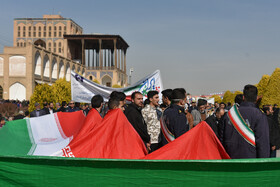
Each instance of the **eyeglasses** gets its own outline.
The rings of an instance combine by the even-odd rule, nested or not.
[[[71,104],[75,104],[73,103],[68,103]]]

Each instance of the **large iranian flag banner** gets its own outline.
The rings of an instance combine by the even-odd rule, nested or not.
[[[60,112],[39,117],[32,118],[12,121],[6,123],[6,125],[0,129],[0,155],[17,155],[21,156],[26,155],[35,155],[48,156],[52,153],[56,152],[67,146],[71,140],[75,137],[80,130],[83,124],[85,117],[81,111],[77,111],[79,112],[65,113]]]
[[[152,90],[155,90],[159,92],[159,96],[161,100],[161,96],[162,98],[161,92],[163,89],[163,85],[161,79],[160,72],[161,71],[157,70],[156,71],[150,74],[138,81],[134,84],[128,87],[120,88],[115,88],[103,86],[96,83],[87,79],[84,77],[72,71],[71,74],[71,92],[72,100],[83,103],[90,103],[93,96],[99,94],[103,97],[105,101],[109,100],[109,98],[110,94],[114,91],[124,92],[127,96],[127,100],[130,100],[131,98],[132,93],[138,91],[142,93],[145,99],[146,97],[147,99],[147,93]]]

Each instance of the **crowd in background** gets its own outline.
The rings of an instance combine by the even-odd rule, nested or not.
[[[121,108],[129,121],[141,138],[150,152],[154,151],[192,129],[202,121],[206,121],[218,138],[221,139],[221,129],[224,125],[224,119],[233,104],[220,102],[222,103],[215,102],[214,104],[208,103],[206,99],[191,100],[191,102],[187,102],[187,94],[184,88],[179,88],[175,89],[167,89],[162,91],[162,101],[160,101],[158,91],[149,91],[147,95],[147,99],[143,102],[143,95],[139,92],[134,92],[131,96],[131,101],[126,101],[126,95],[121,92],[112,92],[109,101],[105,103],[100,95],[93,96],[91,104],[83,104],[72,101],[68,102],[64,101],[62,103],[44,102],[42,108],[39,103],[34,103],[35,110],[28,112],[29,101],[0,100],[0,110],[1,128],[8,121],[20,119],[36,117],[57,112],[73,112],[82,110],[86,117],[91,109],[95,109],[100,113],[101,117],[105,116],[108,110],[117,108]],[[262,110],[263,115],[266,115],[269,129],[270,147],[270,157],[276,157],[276,150],[280,148],[280,117],[278,105],[265,105],[257,110]],[[239,107],[244,100],[244,95],[240,94],[236,96],[234,104]],[[256,100],[255,104],[256,108],[259,108],[258,103]]]

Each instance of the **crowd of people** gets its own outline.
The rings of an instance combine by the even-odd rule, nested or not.
[[[57,112],[73,112],[82,110],[86,117],[91,110],[95,110],[99,113],[101,118],[110,110],[118,108],[122,110],[130,123],[134,128],[146,146],[148,151],[152,152],[174,140],[198,125],[201,121],[206,121],[216,135],[218,140],[220,141],[231,158],[257,158],[276,157],[276,150],[280,148],[280,133],[279,129],[280,123],[280,115],[277,106],[266,105],[260,108],[258,105],[260,103],[258,99],[258,91],[256,87],[252,85],[245,85],[243,93],[236,96],[234,104],[220,102],[222,103],[215,102],[214,104],[208,103],[206,99],[192,100],[189,104],[187,101],[187,93],[184,88],[168,89],[162,91],[162,101],[160,101],[159,92],[154,90],[148,92],[146,100],[144,102],[142,93],[138,92],[134,92],[131,96],[131,100],[126,100],[126,95],[121,92],[113,91],[107,103],[101,95],[95,95],[92,99],[90,104],[82,104],[71,101],[68,103],[64,101],[62,103],[44,102],[42,109],[39,103],[35,103],[35,110],[31,112],[19,110],[18,114],[10,118],[1,115],[1,128],[7,120],[12,120],[36,117]],[[28,100],[23,103],[13,101],[9,103],[15,104],[19,108],[23,105],[29,105]]]

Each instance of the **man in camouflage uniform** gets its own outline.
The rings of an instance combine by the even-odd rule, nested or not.
[[[146,105],[142,110],[142,115],[147,125],[148,134],[150,135],[151,141],[151,152],[152,152],[159,148],[159,144],[160,124],[160,120],[161,113],[157,108],[159,104],[159,98],[158,91],[149,91],[147,95],[148,96],[149,104]]]

